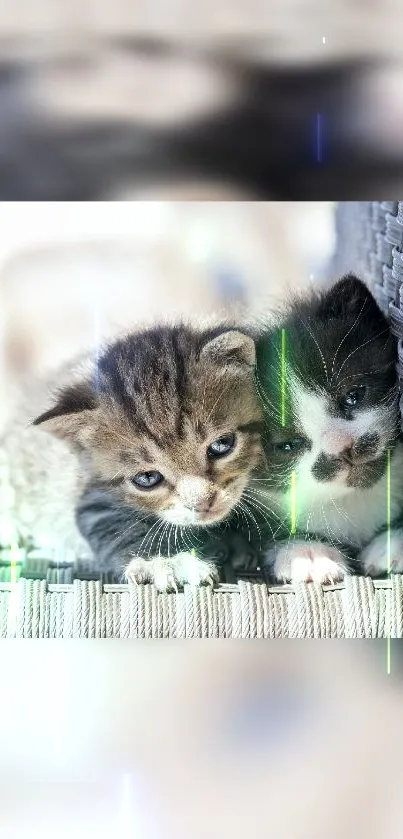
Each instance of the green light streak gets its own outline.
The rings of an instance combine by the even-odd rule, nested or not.
[[[281,331],[281,418],[282,426],[284,427],[286,423],[286,416],[285,418],[286,411],[286,335],[284,327]]]
[[[391,518],[391,476],[390,449],[388,449],[387,454],[387,573],[390,578],[391,564],[391,534],[390,530]],[[391,658],[390,639],[390,635],[387,636],[387,674],[390,675],[391,669]]]
[[[296,532],[296,474],[294,470],[291,474],[291,517],[290,515],[291,521],[291,533],[293,536]]]

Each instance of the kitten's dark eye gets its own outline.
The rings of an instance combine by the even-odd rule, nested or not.
[[[232,451],[235,445],[235,434],[229,434],[221,437],[209,445],[207,449],[207,454],[210,459],[216,459],[222,457],[226,455],[231,451]]]
[[[347,408],[354,407],[361,404],[365,397],[367,389],[363,384],[353,388],[347,392],[344,396],[342,400],[342,406]]]
[[[164,480],[163,476],[160,472],[156,471],[148,471],[144,472],[140,472],[131,478],[131,482],[139,488],[147,490],[152,489],[158,485]]]
[[[295,453],[301,450],[305,446],[305,442],[303,438],[293,438],[293,439],[279,443],[275,444],[274,448],[277,452],[284,453]]]

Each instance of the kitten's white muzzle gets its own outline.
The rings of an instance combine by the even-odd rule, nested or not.
[[[342,454],[342,453],[351,449],[354,443],[356,438],[350,434],[340,431],[334,431],[336,432],[329,431],[321,436],[320,441],[321,450],[326,454],[337,456]]]
[[[218,505],[206,511],[200,512],[193,508],[183,507],[176,507],[166,510],[162,513],[162,517],[168,522],[175,525],[180,526],[211,524],[219,521],[227,515],[228,511],[227,507],[224,508],[222,505]]]

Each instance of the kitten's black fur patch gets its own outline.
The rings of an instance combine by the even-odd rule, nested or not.
[[[335,477],[342,467],[342,465],[339,458],[327,456],[324,452],[317,459],[312,468],[312,472],[315,478],[319,481],[325,481],[330,480]]]
[[[68,386],[61,391],[57,399],[55,406],[42,414],[33,421],[32,425],[39,425],[48,420],[64,415],[95,409],[97,405],[97,397],[90,383],[84,381],[74,385]]]

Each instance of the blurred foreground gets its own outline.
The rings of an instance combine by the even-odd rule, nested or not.
[[[403,818],[400,711],[403,697],[403,658],[400,641],[390,644],[391,676],[387,676],[387,642],[314,644],[309,642],[245,643],[231,642],[202,643],[103,642],[97,644],[2,641],[0,652],[2,664],[0,767],[0,829],[3,839],[67,839],[71,835],[145,839],[180,839],[266,837],[281,839],[341,839],[363,835],[368,839],[397,839]]]
[[[399,0],[349,0],[332,0],[324,6],[317,0],[255,0],[251,3],[210,1],[196,9],[190,0],[167,3],[155,0],[133,4],[105,0],[101,3],[40,0],[33,8],[24,0],[17,0],[1,13],[0,36],[0,200],[89,200],[134,199],[143,197],[207,199],[243,198],[326,199],[372,198],[374,194],[396,198],[403,180],[402,128],[403,124],[403,66],[398,26],[393,25],[400,12]]]

